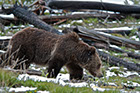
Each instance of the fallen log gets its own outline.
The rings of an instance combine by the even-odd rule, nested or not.
[[[10,25],[11,23],[15,25],[23,24],[28,23],[24,21],[16,18],[17,17],[6,17],[9,15],[0,15],[0,22],[1,24],[7,26],[5,25]],[[7,16],[5,17],[2,16]]]
[[[119,53],[124,53],[126,57],[130,57],[135,59],[139,59],[140,61],[140,54],[135,53],[126,51],[119,48],[113,47],[106,44],[100,43],[94,43],[90,44],[92,45],[99,49],[104,49],[109,51],[113,51]]]
[[[74,31],[80,32],[78,34],[84,38],[84,36],[87,40],[87,38],[93,40],[93,41],[97,41],[98,39],[98,42],[101,42],[115,45],[120,46],[124,46],[130,48],[136,49],[139,50],[140,48],[140,42],[138,41],[136,41],[128,39],[115,36],[112,36],[112,35],[101,32],[97,32],[93,30],[89,30],[80,26],[79,26],[75,28],[74,27]]]
[[[27,8],[25,7],[23,7],[19,5],[17,5],[17,1],[16,3],[12,8],[6,9],[3,8],[3,12],[8,13],[6,14],[13,13],[14,15],[15,16],[19,19],[23,20],[30,23],[31,24],[32,24],[38,28],[43,29],[47,31],[61,35],[62,35],[62,33],[58,31],[58,30],[47,24],[43,21],[39,19],[37,15],[36,15],[32,12],[27,10]]]
[[[95,28],[94,30],[99,32],[103,32],[113,34],[119,34],[124,35],[122,36],[129,35],[130,34],[132,29],[131,28],[127,29],[129,28],[124,29],[126,28],[119,28],[121,29],[115,28],[109,28],[103,29],[105,28],[101,29],[97,29]]]
[[[56,15],[53,16],[49,15],[43,15],[39,16],[40,19],[46,22],[50,20],[55,20],[60,19],[58,20],[63,19],[75,19],[73,20],[78,19],[80,19],[85,18],[83,19],[90,18],[106,18],[109,14],[109,19],[116,19],[116,18],[120,19],[125,18],[124,16],[117,14],[102,13],[95,13],[97,12],[93,13],[83,13],[79,14],[81,13],[77,14],[73,14],[59,15],[60,16]]]
[[[104,10],[117,12],[129,14],[130,12],[130,14],[134,13],[139,14],[140,12],[140,8],[139,6],[131,5],[125,5],[117,4],[102,2],[93,1],[89,0],[88,2],[88,0],[82,1],[84,0],[79,1],[81,0],[76,1],[78,0],[51,0],[48,2],[48,6],[53,9],[65,9],[69,10],[80,9],[91,9]]]
[[[113,51],[118,53],[122,53],[127,54],[124,56],[134,58],[135,59],[139,59],[140,61],[140,53],[135,53],[126,51],[119,48],[113,47],[107,43],[105,42],[101,42],[97,40],[96,42],[96,40],[91,38],[87,36],[87,38],[83,33],[82,36],[79,32],[80,36],[81,37],[84,39],[82,40],[89,44],[96,47],[98,49],[104,49],[109,51]],[[83,35],[84,35],[84,36],[83,37]],[[94,42],[93,43],[93,41],[94,41]]]
[[[122,66],[128,69],[129,70],[137,71],[140,75],[140,64],[131,62],[127,62],[122,59],[115,57],[101,51],[98,51],[99,55],[100,55],[101,59],[102,60],[108,63],[112,66]]]
[[[57,16],[59,15],[52,15],[54,16],[50,15],[44,15],[38,16],[40,19],[47,23],[53,23],[57,22],[61,20],[67,20],[71,19],[76,20],[84,18],[84,19],[91,18],[105,18],[109,15],[110,15],[109,19],[117,19],[115,18],[120,19],[122,19],[126,17],[118,14],[111,14],[105,13],[107,14],[98,13],[92,14],[88,13],[84,13],[82,14],[73,14],[61,15]],[[9,17],[5,18],[1,17],[3,20],[3,24],[6,25],[11,24],[9,23],[17,24],[22,23],[22,24],[27,22],[20,20],[16,18],[7,18]]]

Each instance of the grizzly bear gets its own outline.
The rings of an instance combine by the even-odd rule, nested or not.
[[[35,28],[32,28],[28,27],[19,32],[16,33],[12,38],[9,43],[9,46],[7,52],[6,52],[8,56],[7,57],[12,55],[14,60],[19,60],[16,67],[14,68],[19,68],[18,64],[19,64],[20,61],[23,67],[23,63],[26,64],[26,68],[28,68],[31,63],[34,63],[40,65],[44,65],[48,66],[48,77],[56,77],[63,66],[66,66],[70,74],[70,79],[81,79],[83,75],[83,68],[84,68],[90,72],[93,76],[102,77],[102,74],[101,69],[102,63],[97,52],[95,47],[89,45],[83,42],[75,32],[71,32],[67,34],[62,35],[58,35],[47,31]],[[20,60],[26,60],[21,62]],[[12,64],[12,61],[9,63]]]

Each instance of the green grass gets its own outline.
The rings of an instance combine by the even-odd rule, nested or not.
[[[36,91],[40,90],[45,91],[43,90],[50,91],[50,93],[94,93],[95,91],[94,92],[91,88],[85,87],[78,88],[67,86],[61,86],[57,84],[55,84],[51,82],[35,82],[31,80],[27,80],[29,81],[19,81],[20,83],[20,85],[31,87],[37,87],[37,90]],[[119,90],[116,89],[112,90],[114,89],[111,90],[102,92],[103,93],[119,93]],[[97,91],[95,92],[98,93],[102,93],[98,91]]]
[[[23,81],[22,79],[21,81],[17,80],[18,73],[17,75],[17,73],[1,70],[0,71],[0,85],[1,85],[0,87],[18,87],[23,86],[28,87],[26,86],[31,87],[37,87],[37,89],[33,91],[29,91],[29,93],[35,93],[35,91],[42,90],[42,91],[47,90],[45,91],[50,91],[50,93],[93,93],[94,91],[89,87],[83,87],[79,88],[71,87],[67,85],[68,86],[61,86],[61,85],[50,82],[40,82],[38,81],[36,82],[32,80]],[[118,90],[114,89],[116,90],[113,89],[111,90],[102,92],[105,93],[118,93]],[[98,91],[96,91],[96,93],[101,93]]]
[[[18,87],[22,85],[23,86],[33,87],[37,87],[37,91],[40,90],[45,91],[43,90],[50,91],[52,93],[88,93],[86,92],[90,93],[93,93],[93,90],[90,88],[85,87],[79,88],[72,87],[66,86],[61,86],[57,84],[50,82],[35,82],[31,80],[26,80],[28,81],[18,81],[15,87]]]
[[[17,79],[16,79],[18,75],[19,74],[12,73],[14,72],[4,71],[0,69],[0,87],[7,87],[5,86],[11,87],[16,84]]]
[[[91,93],[93,93],[93,90],[90,88],[86,87],[78,88],[66,86],[61,86],[57,84],[50,82],[40,82],[38,81],[36,82],[32,80],[23,81],[22,79],[21,81],[17,80],[18,73],[17,75],[16,73],[2,70],[0,70],[0,87],[18,87],[23,86],[27,87],[25,86],[32,87],[37,87],[37,90],[41,90],[44,91],[42,90],[50,91],[52,93],[88,93],[86,92]]]

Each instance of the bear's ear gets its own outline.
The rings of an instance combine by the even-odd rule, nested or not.
[[[79,38],[80,38],[78,34],[74,32],[71,32],[67,34],[68,38],[71,40],[76,41],[74,42],[79,42]]]

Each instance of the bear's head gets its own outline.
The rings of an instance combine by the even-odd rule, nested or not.
[[[65,37],[65,41],[63,38],[63,44],[61,43],[61,48],[62,46],[63,45],[63,47],[65,46],[65,48],[62,48],[64,49],[62,50],[66,49],[65,56],[70,57],[69,59],[74,59],[73,63],[74,62],[77,62],[77,64],[89,71],[93,76],[98,77],[102,77],[103,75],[101,70],[102,64],[102,62],[95,47],[91,46],[90,46],[86,43],[81,40],[79,36],[75,33],[70,33],[66,36],[68,37]]]
[[[79,65],[89,71],[90,73],[91,74],[96,77],[100,77],[98,78],[103,77],[102,70],[101,72],[102,62],[98,54],[98,52],[97,52],[95,47],[87,45],[86,43],[82,42],[81,43],[82,47],[83,45],[83,50],[80,51],[83,52],[79,54],[79,58],[80,56],[79,60],[79,62],[80,60]]]

